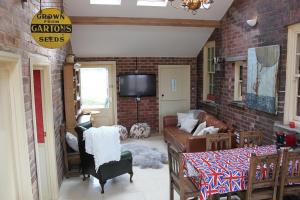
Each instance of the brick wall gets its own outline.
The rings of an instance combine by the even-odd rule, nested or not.
[[[158,74],[158,65],[191,65],[191,107],[194,108],[196,107],[197,89],[197,79],[196,58],[183,58],[161,57],[139,57],[138,60],[138,67],[139,73],[147,73]],[[157,132],[158,130],[159,122],[158,118],[159,116],[158,105],[159,107],[158,97],[142,97],[139,108],[139,120],[142,122],[147,122],[151,127],[152,131]],[[118,123],[124,125],[129,129],[136,121],[136,103],[133,97],[121,97],[117,96],[117,107]],[[112,58],[78,58],[78,61],[117,61],[117,76],[121,73],[135,73],[136,59],[135,57],[114,57]],[[158,75],[157,78],[158,81]]]
[[[265,142],[268,143],[272,142],[273,136],[273,127],[274,121],[283,121],[283,113],[285,89],[285,78],[287,43],[287,27],[288,25],[300,22],[300,0],[290,0],[286,1],[278,0],[255,0],[251,1],[245,0],[236,0],[221,21],[221,27],[215,31],[209,40],[216,40],[216,55],[225,58],[240,56],[247,56],[247,48],[270,45],[280,45],[280,49],[281,53],[279,67],[279,86],[278,90],[279,98],[278,115],[273,115],[257,111],[243,107],[243,108],[232,105],[234,93],[234,67],[232,62],[226,62],[222,71],[216,73],[215,82],[216,106],[210,106],[202,102],[202,91],[203,71],[202,67],[203,63],[203,51],[200,52],[198,58],[198,79],[200,83],[198,88],[199,106],[215,114],[220,118],[234,125],[241,130],[263,130],[265,134]],[[253,17],[258,15],[258,23],[256,27],[252,28],[246,24],[246,20],[254,18]],[[243,74],[244,80],[243,87],[245,92],[246,87],[247,69],[244,67]],[[245,100],[245,93],[243,97]]]
[[[25,3],[22,9],[21,1],[1,0],[0,3],[0,51],[5,51],[14,53],[22,56],[24,100],[26,115],[26,123],[29,147],[29,151],[30,157],[28,158],[30,162],[33,190],[34,199],[38,199],[37,176],[36,160],[35,156],[34,147],[33,120],[31,90],[29,58],[30,54],[38,54],[46,56],[51,60],[52,80],[52,87],[54,114],[56,145],[57,168],[58,168],[59,185],[61,183],[63,175],[62,149],[60,145],[59,132],[59,126],[63,121],[64,115],[63,110],[62,77],[62,64],[64,60],[66,52],[66,47],[62,49],[50,50],[38,46],[33,40],[30,33],[30,25],[32,17],[38,10],[36,9],[39,1],[28,1],[31,3]]]

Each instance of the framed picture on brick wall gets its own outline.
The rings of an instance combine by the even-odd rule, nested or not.
[[[278,69],[279,63],[280,49],[279,45],[274,45],[272,46],[268,46],[248,49],[248,60],[247,83],[247,87],[246,102],[248,107],[251,108],[269,113],[276,114],[277,112],[277,79]]]

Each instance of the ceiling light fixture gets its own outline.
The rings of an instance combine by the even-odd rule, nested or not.
[[[209,9],[212,3],[214,3],[214,0],[180,0],[180,1],[179,5],[173,5],[177,3],[174,3],[179,1],[175,0],[169,0],[172,6],[176,8],[183,7],[185,10],[190,11],[194,14],[196,14],[198,9]]]

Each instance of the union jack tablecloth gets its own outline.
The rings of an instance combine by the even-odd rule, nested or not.
[[[219,194],[239,191],[241,190],[245,190],[247,185],[248,173],[250,165],[250,158],[252,153],[255,153],[257,155],[265,155],[278,153],[275,145],[266,146],[243,148],[233,149],[220,151],[216,151],[193,153],[183,153],[183,162],[186,176],[190,178],[195,185],[200,191],[200,200],[204,200],[210,195],[219,193]]]

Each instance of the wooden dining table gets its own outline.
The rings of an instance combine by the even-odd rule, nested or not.
[[[223,194],[245,190],[247,189],[248,174],[250,166],[250,160],[251,154],[262,155],[276,154],[277,150],[275,145],[270,145],[266,146],[250,147],[243,148],[239,148],[227,150],[192,153],[183,153],[182,159],[183,165],[184,173],[194,184],[199,190],[199,196],[200,200],[204,200],[211,195],[216,194]]]

